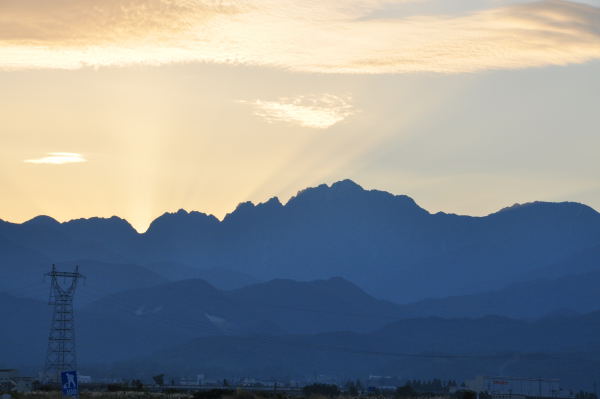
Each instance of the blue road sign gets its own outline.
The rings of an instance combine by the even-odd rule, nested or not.
[[[79,394],[77,376],[77,371],[66,371],[61,373],[62,389],[63,396],[78,397]]]

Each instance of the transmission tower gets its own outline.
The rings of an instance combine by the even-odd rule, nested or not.
[[[45,275],[51,278],[51,285],[49,301],[49,305],[53,305],[53,315],[50,328],[44,374],[44,379],[48,382],[60,383],[60,373],[64,371],[76,370],[76,359],[75,336],[73,304],[73,298],[77,285],[78,280],[85,277],[79,273],[79,268],[77,265],[74,272],[60,272],[56,270],[56,266],[52,264],[52,270]]]

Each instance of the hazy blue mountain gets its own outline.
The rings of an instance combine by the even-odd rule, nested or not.
[[[225,268],[221,268],[201,269],[181,263],[169,261],[153,262],[142,265],[146,268],[160,275],[169,280],[174,281],[190,279],[201,279],[206,281],[215,287],[220,289],[229,290],[236,289],[259,282],[251,276],[242,272],[230,270]]]
[[[78,334],[82,358],[94,359],[99,357],[104,362],[131,357],[132,353],[139,354],[187,341],[196,337],[237,333],[244,334],[253,332],[254,320],[223,297],[222,293],[202,280],[188,280],[164,285],[158,289],[150,288],[119,293],[109,296],[84,307],[79,318],[81,326],[95,325],[100,327]],[[108,322],[98,323],[100,319]]]
[[[242,273],[257,281],[265,281],[275,278],[310,280],[341,276],[354,282],[375,296],[400,302],[410,302],[426,298],[484,292],[533,277],[546,267],[557,267],[568,275],[572,260],[576,260],[585,270],[590,271],[600,254],[596,249],[600,243],[600,214],[583,204],[538,202],[510,207],[485,217],[468,217],[441,213],[430,214],[408,197],[375,190],[365,190],[351,181],[344,181],[302,190],[284,205],[276,197],[262,204],[242,203],[221,221],[210,215],[182,210],[165,214],[155,220],[145,234],[137,234],[123,219],[82,219],[60,224],[49,217],[39,217],[23,224],[0,223],[0,234],[15,244],[32,250],[55,263],[71,259],[90,259],[112,263],[151,264],[181,264],[202,270],[224,270]]]
[[[225,292],[215,288],[203,280],[195,279],[168,283],[155,287],[122,292],[108,296],[85,306],[82,310],[79,324],[84,331],[79,334],[82,356],[89,358],[99,358],[106,362],[138,355],[187,341],[200,336],[230,335],[235,334],[282,333],[278,326],[268,320],[261,319],[251,306],[231,300]],[[89,325],[99,326],[93,329],[86,329]]]
[[[43,282],[43,274],[49,271],[51,260],[41,253],[35,250],[23,246],[5,238],[4,236],[0,235],[0,291],[8,291],[26,296],[40,297],[44,293],[48,294],[49,286]]]
[[[521,278],[524,281],[542,278],[554,278],[600,270],[600,244],[589,248],[586,248],[558,261],[546,266],[526,272]]]
[[[418,302],[401,306],[403,317],[420,317],[429,316],[452,317],[475,317],[489,315],[499,315],[520,318],[538,318],[543,315],[552,314],[586,313],[600,309],[600,270],[592,272],[572,275],[551,279],[550,278],[512,284],[504,288],[488,292],[468,295],[423,300]]]
[[[191,279],[199,278],[197,274],[199,269],[180,262],[170,261],[155,261],[143,264],[144,267],[160,275],[166,279],[172,281]]]
[[[268,333],[272,334],[299,333],[348,330],[353,331],[368,331],[382,326],[398,318],[401,314],[397,305],[371,297],[351,283],[340,278],[321,281],[299,282],[287,280],[277,280],[257,284],[234,290],[219,290],[203,280],[187,280],[169,283],[149,288],[127,291],[108,296],[85,306],[82,311],[86,313],[118,317],[122,320],[128,319],[139,324],[137,331],[153,328],[152,325],[166,322],[168,328],[179,329],[192,336],[234,334]],[[173,334],[165,331],[165,337]]]
[[[248,375],[268,377],[308,377],[321,374],[345,378],[371,374],[395,375],[404,378],[430,378],[434,376],[445,379],[464,379],[483,374],[536,376],[561,378],[566,386],[578,387],[591,385],[600,364],[600,311],[576,317],[547,319],[534,322],[519,321],[497,317],[488,317],[476,319],[451,319],[429,318],[403,320],[371,333],[328,333],[315,335],[228,337],[206,337],[135,360],[118,364],[114,369],[121,373],[135,371],[138,375],[165,372],[175,375],[192,375],[199,372],[226,375]]]
[[[400,313],[397,305],[374,299],[349,282],[338,278],[324,281],[299,282],[278,280],[234,290],[220,290],[199,279],[166,283],[151,287],[119,292],[87,304],[76,310],[77,341],[81,359],[94,359],[98,362],[108,362],[149,353],[158,349],[180,344],[202,336],[270,334],[276,335],[348,330],[353,331],[371,331],[397,319]],[[3,306],[12,311],[4,320],[11,326],[14,337],[19,338],[20,332],[27,331],[26,337],[33,331],[38,331],[35,353],[28,353],[13,361],[36,362],[36,356],[43,356],[43,350],[36,346],[46,342],[51,306],[27,299],[19,299],[6,295],[0,297]],[[86,297],[89,285],[81,285],[76,301]],[[30,310],[33,303],[37,306],[35,311]]]
[[[81,357],[107,363],[120,359],[125,359],[204,336],[311,334],[336,331],[369,332],[402,318],[394,328],[399,331],[405,329],[402,340],[415,350],[446,351],[445,339],[452,335],[456,351],[471,349],[522,350],[527,351],[548,350],[548,346],[532,346],[528,340],[522,340],[524,347],[503,346],[502,342],[495,344],[487,338],[476,341],[484,347],[475,346],[469,332],[477,328],[483,336],[510,334],[511,330],[528,324],[527,322],[493,317],[487,318],[487,325],[479,320],[472,326],[472,320],[449,322],[442,328],[440,319],[421,319],[426,316],[467,317],[495,314],[523,317],[533,317],[552,312],[554,317],[543,319],[549,330],[578,328],[587,329],[585,325],[577,327],[571,322],[580,316],[566,317],[571,309],[582,312],[598,308],[600,272],[512,285],[502,290],[487,293],[421,301],[413,304],[399,305],[373,298],[353,284],[341,278],[304,282],[277,280],[256,284],[233,290],[220,290],[201,280],[188,280],[161,284],[135,290],[121,291],[89,303],[98,292],[89,282],[80,286],[75,303],[85,305],[76,311],[77,333]],[[16,339],[31,339],[34,349],[29,350],[14,361],[34,361],[44,350],[51,307],[44,303],[23,299],[8,300],[9,296],[0,296],[0,304],[5,308],[12,334],[5,342],[12,342]],[[96,278],[101,281],[102,270],[118,272],[117,267],[129,268],[133,265],[114,265],[98,263],[95,270]],[[47,283],[40,283],[40,297],[47,298]],[[426,331],[441,328],[447,335],[431,335]],[[568,344],[559,337],[557,345]],[[84,268],[88,278],[95,275]],[[544,345],[548,342],[540,338],[539,343]],[[464,341],[457,342],[459,336],[464,336]],[[412,319],[421,318],[420,325]],[[31,311],[32,303],[38,307]]]
[[[382,373],[418,378],[434,376],[459,379],[481,374],[509,374],[559,377],[575,383],[589,382],[593,370],[600,366],[600,312],[577,315],[553,315],[533,322],[494,316],[475,318],[401,318],[407,316],[407,307],[375,299],[344,279],[335,278],[330,280],[303,282],[276,280],[229,291],[220,290],[201,280],[186,280],[112,294],[76,310],[78,350],[83,369],[101,373],[96,365],[122,362],[111,370],[127,374],[168,372],[178,375],[212,372],[262,376],[310,376],[316,373],[349,376]],[[51,307],[41,302],[0,294],[0,307],[7,327],[0,332],[0,341],[11,343],[3,348],[0,356],[7,365],[43,364]],[[451,355],[439,358],[426,357],[440,354]]]
[[[79,282],[79,287],[76,293],[75,300],[76,305],[84,305],[104,297],[118,292],[151,287],[165,283],[169,280],[144,267],[138,265],[127,263],[110,263],[83,259],[81,260],[65,261],[60,264],[60,270],[74,270],[75,266],[79,264],[79,270],[86,278]]]
[[[369,331],[399,318],[401,314],[399,306],[389,302],[373,298],[355,285],[342,278],[333,278],[326,280],[302,282],[290,280],[274,280],[249,286],[229,292],[227,296],[238,303],[248,306],[262,319],[269,320],[288,333],[316,333],[326,331]]]
[[[2,319],[0,330],[0,368],[11,368],[36,365],[41,369],[44,365],[51,314],[49,307],[46,303],[32,299],[20,298],[0,292],[0,312]]]
[[[76,294],[74,303],[77,306],[86,304],[113,293],[140,288],[150,287],[167,282],[167,279],[143,267],[134,264],[124,263],[111,263],[85,259],[64,261],[57,265],[58,269],[64,271],[73,271],[78,264],[80,272],[87,278],[80,281]],[[21,297],[27,297],[42,300],[47,300],[50,290],[50,280],[44,275],[50,271],[52,265],[49,259],[28,249],[10,247],[8,251],[0,251],[1,268],[0,290]],[[6,243],[0,237],[0,248],[6,249]],[[10,256],[14,260],[6,259]]]
[[[233,290],[258,283],[258,280],[251,276],[245,273],[224,268],[212,268],[210,269],[199,269],[196,273],[196,277],[205,280],[217,288],[225,290]]]
[[[105,297],[86,306],[83,310],[88,313],[111,315],[151,323],[167,321],[167,328],[180,328],[188,332],[193,336],[241,333],[250,333],[259,322],[249,306],[245,306],[229,299],[226,293],[199,279],[167,283],[154,287],[122,292]]]

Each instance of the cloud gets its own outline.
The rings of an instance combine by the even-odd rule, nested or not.
[[[269,123],[283,122],[297,124],[304,127],[319,129],[325,129],[331,127],[354,113],[350,98],[344,98],[329,94],[325,94],[318,96],[301,96],[293,98],[282,97],[276,101],[266,101],[262,100],[246,101],[239,101],[242,103],[253,105],[255,115],[259,116]]]
[[[77,153],[59,152],[52,152],[41,158],[35,159],[24,160],[25,163],[42,164],[52,164],[56,165],[63,164],[88,162],[82,155]]]
[[[352,0],[338,1],[304,0],[134,0],[58,0],[51,2],[43,0],[4,0],[0,8],[0,69],[42,68],[72,68],[140,64],[158,65],[167,63],[204,62],[267,66],[305,72],[334,73],[408,73],[419,72],[460,73],[496,69],[511,69],[580,63],[600,58],[600,7],[566,0],[546,0],[451,14],[432,13],[417,13],[419,1]],[[410,16],[385,11],[397,3],[412,3]]]
[[[144,41],[176,38],[188,31],[205,23],[214,15],[228,15],[236,12],[237,7],[224,1],[214,0],[104,0],[54,0],[50,2],[43,0],[5,0],[0,7],[0,39],[9,42],[42,45],[83,46],[109,43],[134,44]]]

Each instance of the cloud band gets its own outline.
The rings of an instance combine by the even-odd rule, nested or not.
[[[511,69],[580,63],[600,58],[600,8],[565,0],[548,0],[508,6],[459,15],[415,15],[408,17],[366,18],[390,0],[351,0],[338,3],[313,0],[249,0],[241,1],[195,0],[107,0],[100,2],[89,0],[48,2],[43,0],[6,0],[0,17],[0,69],[53,68],[73,69],[88,66],[204,62],[267,66],[306,72],[335,73],[408,73],[419,72],[460,73],[496,69]]]

